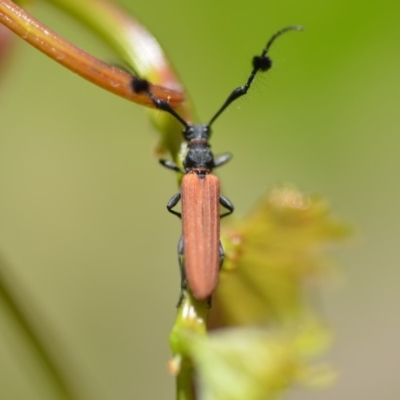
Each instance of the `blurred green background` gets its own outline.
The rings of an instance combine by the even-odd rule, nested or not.
[[[350,243],[333,254],[342,264],[341,276],[322,293],[319,306],[337,338],[328,359],[341,372],[337,384],[323,392],[311,392],[297,387],[287,396],[291,399],[400,399],[398,380],[400,365],[399,261],[400,189],[398,178],[400,166],[400,111],[400,3],[393,1],[264,1],[221,3],[210,1],[125,2],[126,6],[158,37],[186,85],[201,118],[207,121],[234,87],[243,83],[249,72],[249,62],[276,30],[290,24],[302,24],[306,32],[287,34],[276,42],[270,54],[275,63],[273,70],[259,77],[249,95],[236,103],[215,123],[212,141],[214,152],[232,151],[234,160],[219,171],[225,192],[235,205],[237,215],[244,214],[264,191],[276,183],[294,183],[306,192],[320,192],[329,199],[336,214],[352,223],[357,231]],[[20,293],[40,313],[31,316],[58,338],[72,365],[71,369],[99,399],[173,399],[174,381],[167,373],[166,363],[169,358],[168,335],[174,319],[178,288],[176,247],[180,230],[179,221],[165,211],[166,201],[177,191],[175,175],[160,167],[152,152],[157,138],[144,109],[93,86],[17,39],[11,62],[1,75],[0,116],[0,253],[2,263],[18,283]],[[46,387],[46,379],[4,307],[0,307],[0,387],[2,399],[54,400],[54,393]],[[33,14],[75,43],[108,61],[116,61],[111,53],[78,24],[47,5],[38,5]]]

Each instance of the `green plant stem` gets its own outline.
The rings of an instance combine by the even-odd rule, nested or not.
[[[189,359],[183,359],[181,362],[181,368],[179,373],[176,378],[176,400],[196,400],[196,395],[194,387],[193,376],[193,368],[190,363]]]
[[[194,382],[192,362],[189,357],[191,353],[191,346],[193,338],[207,335],[207,326],[206,326],[209,309],[208,301],[199,301],[194,298],[190,292],[186,292],[183,300],[177,311],[177,315],[175,321],[170,337],[170,345],[175,357],[174,361],[177,361],[176,371],[172,371],[176,374],[177,400],[196,400],[196,395],[194,388]]]

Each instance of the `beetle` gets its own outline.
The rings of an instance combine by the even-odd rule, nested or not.
[[[160,160],[161,164],[167,168],[184,174],[180,191],[171,198],[167,205],[168,211],[182,219],[182,234],[178,246],[179,262],[181,274],[181,302],[184,291],[188,288],[196,299],[209,301],[218,283],[219,271],[223,263],[224,251],[220,241],[220,219],[234,212],[234,206],[228,199],[220,194],[220,183],[218,177],[212,174],[213,169],[227,163],[231,158],[231,154],[227,153],[214,157],[210,147],[211,125],[230,104],[240,97],[246,94],[258,72],[269,70],[272,66],[272,60],[267,54],[273,42],[283,33],[294,30],[302,30],[301,26],[288,26],[275,33],[270,39],[260,55],[254,57],[252,62],[253,68],[245,84],[234,89],[220,108],[207,124],[193,124],[186,121],[164,100],[158,98],[150,91],[148,81],[133,76],[131,87],[136,93],[145,92],[153,102],[156,108],[168,112],[183,125],[183,136],[187,143],[187,153],[183,161],[183,169],[173,162],[168,160]],[[181,200],[181,213],[173,209]],[[219,209],[220,205],[227,210],[220,215]]]

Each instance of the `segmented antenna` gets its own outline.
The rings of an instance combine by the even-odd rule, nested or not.
[[[253,57],[252,63],[253,69],[244,85],[234,89],[217,112],[211,119],[208,124],[209,128],[213,123],[229,105],[240,97],[246,94],[250,87],[257,73],[260,71],[264,72],[268,70],[272,67],[272,60],[267,54],[271,46],[278,37],[289,31],[302,31],[303,27],[296,25],[288,26],[278,31],[270,38],[262,52],[261,55]],[[137,93],[145,92],[153,102],[156,108],[167,112],[176,118],[186,129],[189,125],[170,105],[167,101],[160,99],[154,95],[150,89],[150,86],[148,81],[144,79],[133,77],[131,84],[133,91]]]
[[[275,40],[280,36],[285,33],[289,31],[301,31],[304,29],[300,26],[294,25],[293,26],[289,26],[282,29],[277,32],[271,37],[266,46],[263,50],[260,56],[255,56],[253,59],[253,69],[245,85],[239,87],[233,90],[226,100],[222,106],[217,112],[211,119],[208,125],[211,126],[212,124],[227,107],[234,101],[240,97],[246,94],[259,70],[263,72],[269,70],[272,66],[272,62],[271,58],[267,54],[269,49]]]

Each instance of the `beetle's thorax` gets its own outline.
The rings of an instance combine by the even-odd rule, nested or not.
[[[193,124],[186,127],[183,133],[185,138],[188,142],[188,151],[183,162],[184,167],[186,172],[190,172],[193,171],[199,174],[199,176],[204,176],[214,168],[214,157],[208,142],[211,132],[209,125],[205,124]]]

